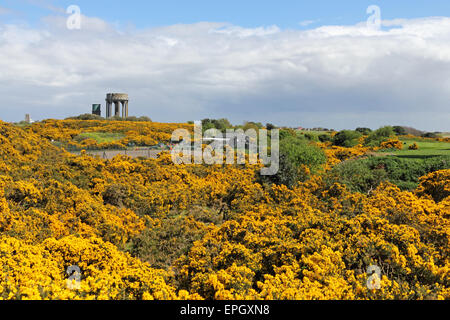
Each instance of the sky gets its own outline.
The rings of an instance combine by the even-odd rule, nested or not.
[[[130,115],[144,115],[161,122],[179,122],[224,117],[237,124],[247,120],[284,126],[325,127],[339,130],[360,127],[377,128],[386,125],[406,125],[429,131],[450,131],[450,3],[446,1],[367,1],[361,0],[325,1],[278,0],[180,1],[97,0],[93,1],[1,0],[0,5],[0,119],[7,121],[21,121],[28,112],[33,119],[62,118],[90,112],[92,103],[102,103],[104,113],[106,92],[127,92],[130,96]],[[68,6],[76,5],[81,11],[80,28],[68,28],[68,22],[74,22],[74,11],[67,12]],[[373,24],[376,11],[366,11],[373,4],[379,8],[381,23],[380,29]]]

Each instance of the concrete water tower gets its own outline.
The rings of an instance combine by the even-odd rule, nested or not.
[[[106,118],[110,118],[114,116],[116,116],[124,118],[128,117],[128,103],[129,101],[128,94],[120,93],[108,93],[106,99]],[[112,111],[112,106],[114,103],[114,114]]]

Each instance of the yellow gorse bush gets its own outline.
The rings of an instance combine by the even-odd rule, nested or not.
[[[42,122],[32,124],[29,130],[47,139],[64,143],[67,145],[81,149],[86,148],[107,149],[112,148],[123,148],[130,144],[138,146],[150,146],[155,145],[159,142],[167,142],[171,140],[172,132],[181,127],[193,131],[193,125],[183,124],[167,124],[148,122],[111,121],[89,120],[47,120]],[[124,137],[119,137],[117,141],[111,142],[98,142],[91,138],[82,139],[81,142],[73,139],[84,133],[120,133]]]
[[[419,188],[413,192],[402,191],[394,185],[385,182],[368,195],[351,192],[339,183],[329,186],[317,175],[291,189],[284,186],[261,185],[256,178],[257,166],[174,165],[168,152],[161,154],[158,159],[134,159],[122,155],[108,161],[83,154],[77,156],[53,145],[50,140],[72,143],[73,138],[84,132],[119,132],[125,135],[119,143],[149,144],[170,139],[171,132],[181,125],[108,121],[49,120],[24,129],[0,121],[0,298],[5,299],[450,299],[450,188],[450,170],[437,171],[421,178]],[[321,144],[328,158],[324,171],[342,161],[364,156],[369,149],[359,146],[352,148],[333,147]],[[367,268],[374,265],[381,269],[381,288],[375,291],[367,287]],[[78,289],[70,288],[67,269],[77,265],[81,273]]]
[[[403,148],[403,144],[400,140],[396,139],[392,139],[381,143],[380,148],[381,149],[395,149],[402,150]]]

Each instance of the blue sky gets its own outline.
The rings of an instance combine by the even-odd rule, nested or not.
[[[339,1],[321,0],[308,1],[300,0],[229,0],[225,1],[209,0],[191,0],[187,1],[173,0],[156,1],[152,0],[71,0],[63,1],[41,0],[3,0],[0,5],[13,10],[17,13],[6,18],[34,24],[38,23],[41,17],[55,13],[54,8],[65,8],[73,4],[80,6],[83,14],[98,17],[106,21],[123,26],[131,24],[141,28],[170,25],[180,23],[187,24],[204,21],[227,22],[245,27],[255,27],[271,25],[276,25],[282,28],[303,28],[299,23],[306,21],[315,21],[309,28],[320,25],[353,24],[363,21],[367,18],[365,11],[369,5],[377,5],[381,7],[383,19],[406,18],[414,18],[434,16],[450,16],[450,4],[448,0],[394,0],[379,1],[375,0],[343,0]]]
[[[246,120],[274,123],[278,125],[351,129],[361,126],[376,128],[386,125],[406,125],[429,131],[450,131],[450,4],[448,0],[385,1],[345,0],[285,1],[241,0],[216,1],[194,0],[189,1],[85,0],[54,1],[48,0],[0,0],[0,95],[2,99],[0,118],[6,121],[21,121],[28,112],[33,119],[62,118],[89,112],[92,103],[103,103],[107,92],[127,92],[130,96],[130,115],[147,115],[155,121],[174,122],[226,117],[235,124]],[[67,29],[68,14],[64,11],[69,5],[79,5],[82,15],[81,30]],[[366,11],[371,4],[381,8],[382,28],[373,30],[365,22],[369,16]]]

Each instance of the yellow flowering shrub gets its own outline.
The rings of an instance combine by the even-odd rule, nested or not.
[[[193,125],[183,124],[168,124],[149,122],[116,121],[88,120],[45,120],[45,121],[32,124],[30,130],[35,133],[46,139],[61,143],[65,146],[81,149],[83,148],[90,149],[119,149],[124,148],[128,145],[143,146],[151,146],[155,145],[159,142],[169,142],[173,131],[181,127],[193,131]],[[85,133],[112,133],[123,134],[117,141],[109,142],[98,142],[91,138],[87,138],[80,141],[75,138]]]
[[[135,299],[159,299],[164,300],[176,298],[175,289],[167,284],[165,279],[167,275],[163,271],[154,269],[127,254],[120,252],[114,245],[106,243],[97,238],[84,239],[72,236],[57,240],[50,238],[38,245],[31,245],[10,237],[0,237],[0,265],[3,275],[0,279],[0,297],[4,299]],[[69,276],[66,271],[72,266],[77,266],[80,271],[79,287],[75,288],[68,283]],[[73,279],[74,285],[78,279]]]
[[[396,139],[391,139],[393,140],[387,140],[389,141],[382,142],[379,149],[395,149],[402,150],[403,148],[403,144],[400,140]]]
[[[416,143],[414,143],[409,146],[409,150],[418,150],[419,148],[418,144]]]
[[[327,156],[328,160],[326,168],[329,169],[333,166],[341,162],[359,157],[364,155],[370,150],[362,145],[358,145],[352,148],[348,148],[336,146],[332,146],[328,148],[326,146],[324,149],[325,153]]]
[[[433,172],[424,177],[420,178],[420,184],[417,190],[418,195],[430,195],[434,200],[438,202],[450,196],[450,170],[443,170],[439,171]]]
[[[191,130],[193,125],[166,124],[113,121],[46,120],[23,129],[0,121],[0,299],[347,299],[450,299],[450,170],[432,172],[420,179],[420,185],[414,192],[402,191],[395,185],[383,182],[368,194],[352,192],[339,181],[327,184],[323,175],[340,162],[365,156],[370,149],[360,146],[345,148],[321,144],[329,161],[317,175],[303,168],[308,179],[292,188],[281,185],[261,185],[256,175],[261,165],[174,165],[169,153],[162,153],[156,160],[118,156],[109,160],[89,156],[84,152],[77,156],[53,144],[59,142],[84,147],[109,148],[111,144],[102,144],[86,139],[79,142],[74,138],[85,132],[122,133],[119,144],[149,145],[168,140],[173,130],[181,126]],[[370,266],[380,267],[380,290],[368,289]],[[81,271],[80,283],[66,272],[73,265]]]

